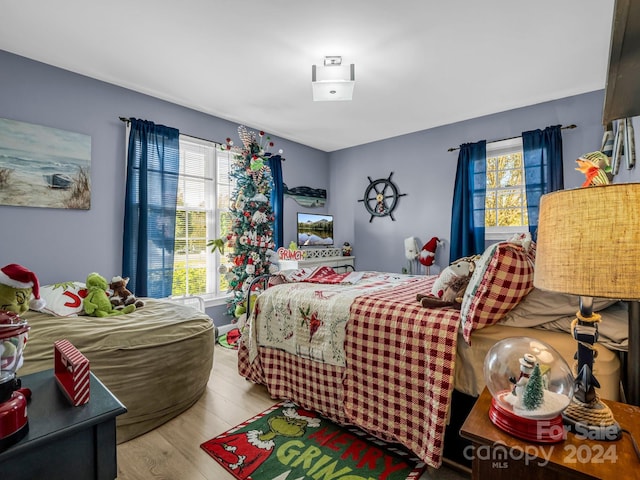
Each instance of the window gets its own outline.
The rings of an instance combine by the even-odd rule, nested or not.
[[[525,185],[522,138],[518,138],[487,144],[485,215],[485,238],[489,240],[504,240],[516,233],[527,231],[528,219]]]
[[[172,295],[199,295],[208,300],[224,297],[228,286],[224,277],[219,272],[221,257],[219,253],[212,253],[206,245],[208,240],[218,238],[230,228],[229,201],[232,187],[229,173],[232,154],[219,148],[218,144],[186,136],[180,134],[180,172],[178,186]]]

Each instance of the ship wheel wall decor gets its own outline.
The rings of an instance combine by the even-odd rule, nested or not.
[[[390,216],[394,222],[393,211],[397,205],[399,197],[407,195],[398,192],[398,188],[391,180],[393,172],[391,172],[388,178],[382,178],[373,180],[368,176],[369,184],[365,190],[363,199],[359,199],[358,202],[363,202],[366,209],[371,215],[369,222],[375,217],[379,217]]]

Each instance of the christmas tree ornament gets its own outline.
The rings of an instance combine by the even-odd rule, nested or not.
[[[250,275],[253,275],[255,272],[256,271],[255,266],[253,263],[253,259],[251,258],[249,258],[245,269],[246,273]]]

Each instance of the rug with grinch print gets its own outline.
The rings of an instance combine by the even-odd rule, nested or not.
[[[426,466],[414,455],[402,447],[384,442],[354,427],[342,427],[315,413],[301,408],[290,402],[281,402],[226,432],[202,444],[202,448],[236,478],[243,480],[417,480]]]

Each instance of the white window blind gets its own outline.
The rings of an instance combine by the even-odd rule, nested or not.
[[[174,277],[172,293],[175,296],[188,295],[197,295],[209,300],[224,297],[227,289],[226,281],[219,271],[220,263],[225,260],[218,252],[212,253],[206,245],[207,241],[222,236],[228,226],[229,199],[231,190],[231,182],[229,174],[230,156],[228,152],[221,150],[218,144],[180,134],[180,170],[176,219],[176,231],[174,261]]]

